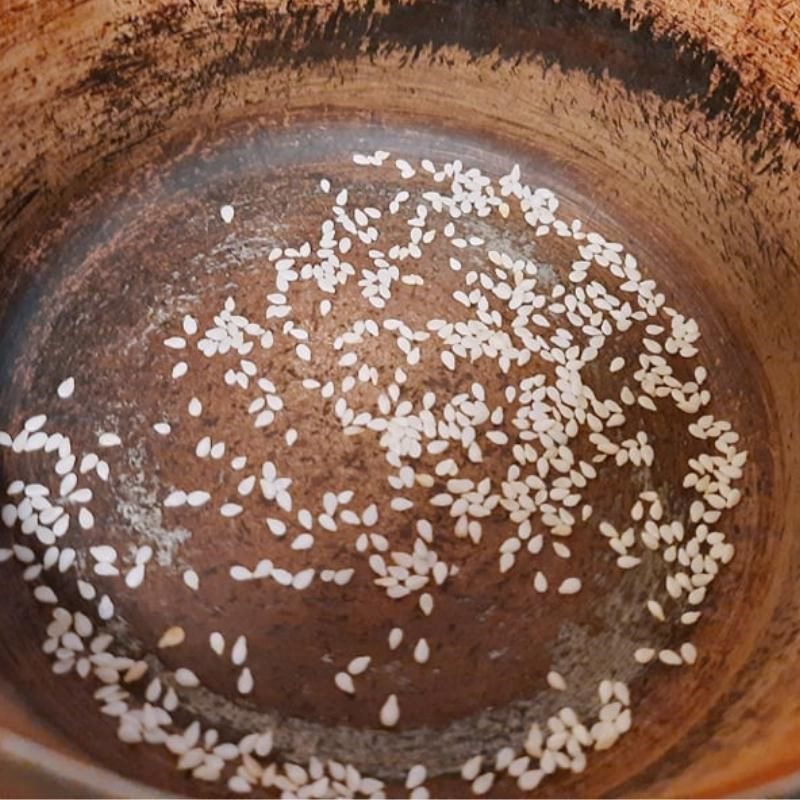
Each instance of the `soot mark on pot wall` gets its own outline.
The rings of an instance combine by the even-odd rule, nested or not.
[[[683,101],[720,123],[722,133],[755,145],[751,158],[774,170],[782,166],[777,146],[784,138],[800,144],[800,124],[793,110],[772,91],[757,100],[744,91],[738,73],[713,50],[685,34],[656,35],[653,18],[638,19],[634,31],[619,11],[600,7],[590,8],[580,0],[420,0],[416,2],[393,2],[379,11],[371,0],[355,8],[343,2],[313,8],[288,6],[287,11],[266,10],[261,3],[242,3],[203,18],[201,25],[190,4],[176,3],[138,17],[132,17],[77,90],[103,96],[108,114],[132,113],[131,97],[157,87],[160,95],[168,98],[160,113],[150,105],[147,123],[155,133],[174,108],[221,86],[228,77],[271,66],[296,66],[402,51],[409,61],[423,58],[442,59],[445,47],[458,46],[468,53],[470,61],[495,58],[496,65],[540,58],[546,67],[557,65],[566,72],[579,70],[600,80],[608,74],[633,91],[651,91],[666,99]],[[166,67],[159,56],[179,40],[183,57]]]

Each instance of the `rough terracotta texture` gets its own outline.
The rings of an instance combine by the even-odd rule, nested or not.
[[[785,103],[796,108],[800,97],[800,7],[792,0],[782,0],[754,3],[747,0],[732,0],[724,2],[709,0],[693,3],[661,3],[612,0],[596,5],[616,8],[632,25],[647,24],[660,34],[681,36],[687,34],[715,50],[735,69],[743,84],[754,96],[772,91]]]
[[[800,695],[789,690],[798,682],[800,548],[793,534],[800,509],[797,454],[791,445],[800,430],[796,308],[800,307],[798,204],[797,40],[789,6],[702,3],[679,15],[673,3],[588,8],[575,0],[552,3],[520,0],[501,7],[488,2],[359,5],[243,3],[231,10],[211,3],[40,3],[12,8],[0,22],[0,110],[13,121],[2,141],[0,176],[0,297],[13,299],[4,320],[0,364],[15,380],[0,390],[0,407],[11,408],[51,378],[34,343],[47,342],[62,363],[77,355],[69,341],[82,322],[69,312],[70,291],[85,287],[92,267],[99,296],[107,273],[114,296],[130,290],[129,319],[102,302],[94,312],[102,330],[137,332],[136,301],[146,308],[146,269],[132,285],[118,285],[112,266],[147,254],[148,236],[169,246],[170,199],[158,186],[173,157],[188,163],[232,121],[250,117],[254,128],[288,129],[344,119],[388,129],[403,124],[438,129],[484,144],[487,152],[529,152],[541,160],[543,175],[574,191],[578,205],[637,242],[667,286],[713,331],[715,355],[730,367],[721,388],[746,423],[755,457],[747,501],[735,520],[745,545],[703,633],[710,656],[685,683],[653,682],[637,737],[595,760],[587,776],[542,792],[587,794],[716,795],[749,788],[797,769]],[[132,760],[105,739],[111,728],[86,715],[95,736],[87,749],[114,769],[189,791],[171,780],[165,762]],[[0,659],[10,680],[30,695],[49,680],[37,641],[22,639]],[[85,697],[58,693],[39,697],[38,710],[68,730],[68,712],[82,713]],[[111,403],[125,378],[108,359],[97,388],[99,401]],[[39,273],[54,277],[59,301],[36,303]],[[34,613],[22,591],[6,599],[12,620]],[[131,220],[149,202],[158,213],[145,237]],[[97,223],[108,207],[124,210],[112,223]],[[159,609],[142,604],[142,618],[158,619]],[[192,248],[189,235],[171,246]]]

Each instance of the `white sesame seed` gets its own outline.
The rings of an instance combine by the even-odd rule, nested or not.
[[[561,582],[558,589],[558,593],[564,595],[569,595],[574,594],[580,591],[582,585],[580,579],[574,577],[570,577]]]
[[[684,642],[680,648],[680,655],[684,662],[691,665],[695,663],[697,659],[697,649],[691,642]]]
[[[433,610],[434,606],[434,601],[432,596],[428,593],[423,593],[419,599],[419,606],[421,610],[425,616],[430,616]]]
[[[229,569],[230,577],[234,580],[239,582],[252,580],[253,576],[252,572],[248,569],[241,565],[235,565]]]
[[[337,672],[334,677],[334,681],[335,685],[339,690],[348,694],[355,694],[355,687],[351,676],[347,672]]]
[[[361,674],[367,670],[371,662],[371,657],[367,656],[360,656],[351,660],[347,666],[347,670],[350,675],[356,676]]]
[[[422,638],[418,640],[418,641],[414,649],[413,657],[416,662],[420,664],[424,664],[428,662],[430,655],[430,648],[426,639]]]
[[[468,759],[462,766],[460,772],[462,778],[467,781],[473,781],[478,776],[483,760],[483,756],[479,754]]]
[[[247,639],[244,635],[240,635],[236,640],[231,651],[231,660],[234,665],[242,666],[247,659],[248,650],[247,645]]]
[[[73,377],[68,377],[57,386],[57,394],[60,399],[69,399],[73,395],[75,387],[75,381]]]
[[[399,720],[400,710],[396,694],[390,694],[385,701],[380,711],[379,718],[382,725],[386,727],[394,727]]]
[[[37,601],[44,604],[56,604],[59,600],[51,587],[44,585],[39,585],[34,589],[33,594]]]
[[[292,581],[292,587],[297,590],[302,590],[308,587],[313,581],[315,574],[315,570],[311,567],[306,569],[302,570],[295,575]]]
[[[237,682],[237,690],[239,694],[246,695],[252,693],[254,686],[254,679],[251,671],[248,667],[244,667],[240,673]]]
[[[567,687],[566,682],[562,676],[557,671],[550,671],[547,675],[547,681],[550,687],[559,691],[565,691]]]
[[[406,789],[414,789],[422,785],[425,781],[427,777],[427,770],[425,766],[421,764],[416,764],[410,768],[406,777],[405,786]]]
[[[136,589],[143,583],[145,576],[145,564],[137,564],[125,575],[125,582],[128,587],[132,589]]]
[[[179,667],[174,674],[175,680],[180,686],[188,688],[194,688],[200,685],[199,679],[193,671],[184,667]]]
[[[494,782],[495,774],[492,772],[487,772],[478,776],[471,784],[471,791],[476,795],[483,795],[490,791]]]
[[[198,507],[203,505],[209,501],[210,497],[209,493],[201,490],[193,490],[186,495],[187,504],[192,507]]]
[[[675,666],[681,665],[683,661],[680,655],[674,651],[669,649],[663,649],[658,652],[658,657],[661,662],[668,665]]]
[[[174,490],[164,499],[164,506],[168,508],[179,507],[185,504],[187,500],[187,496],[185,492],[181,490]]]

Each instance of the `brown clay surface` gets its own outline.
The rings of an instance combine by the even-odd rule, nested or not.
[[[0,407],[24,413],[31,397],[50,396],[59,376],[92,356],[93,416],[62,418],[89,437],[98,417],[113,417],[133,432],[176,403],[147,342],[162,339],[165,312],[185,304],[184,289],[224,299],[228,277],[202,271],[202,257],[221,245],[226,232],[213,212],[233,189],[248,202],[236,221],[245,240],[276,222],[301,229],[314,209],[311,184],[339,167],[354,141],[393,139],[413,152],[469,153],[493,166],[512,156],[526,161],[536,180],[564,191],[577,210],[642,255],[677,305],[700,317],[718,371],[715,398],[746,436],[752,456],[745,500],[730,524],[740,554],[714,590],[718,608],[696,631],[709,657],[690,674],[626,675],[646,702],[634,735],[594,761],[585,777],[541,786],[545,794],[720,794],[790,771],[800,697],[792,694],[800,623],[793,584],[800,558],[791,523],[798,513],[791,434],[799,429],[794,341],[798,306],[797,123],[787,105],[752,106],[752,94],[768,79],[790,96],[796,77],[767,39],[769,17],[759,14],[735,28],[736,8],[709,21],[705,4],[686,21],[694,40],[683,49],[671,39],[675,18],[656,18],[657,42],[645,28],[631,35],[616,13],[575,4],[519,4],[503,12],[482,4],[389,4],[372,14],[355,6],[267,12],[249,5],[229,14],[201,7],[136,8],[120,23],[105,6],[36,7],[49,44],[46,60],[29,18],[11,14],[3,36],[18,43],[2,63],[0,81],[18,88],[2,101],[16,123],[8,137],[0,189],[3,253],[0,290],[8,301],[1,358],[9,381],[0,392]],[[195,527],[183,557],[202,574],[204,608],[185,603],[186,591],[167,571],[126,603],[124,613],[148,650],[177,613],[197,637],[166,658],[206,659],[208,688],[221,694],[230,689],[230,671],[212,662],[204,641],[222,604],[255,632],[267,613],[274,647],[257,666],[272,678],[259,684],[252,705],[291,718],[356,729],[368,727],[376,711],[352,703],[319,679],[319,641],[334,662],[353,653],[336,640],[368,643],[386,635],[373,621],[393,612],[389,604],[365,607],[355,585],[342,608],[325,595],[273,596],[223,580],[229,557],[248,564],[264,556],[264,531],[208,517]],[[546,603],[530,614],[521,597],[505,596],[498,612],[495,556],[475,558],[467,567],[486,592],[448,595],[443,616],[459,629],[447,658],[475,668],[480,694],[438,672],[407,674],[419,696],[403,708],[407,748],[432,747],[448,722],[521,701],[546,670],[561,627]],[[46,716],[67,730],[77,717],[91,734],[85,749],[115,770],[182,792],[197,790],[176,781],[165,760],[119,751],[109,722],[87,713],[88,699],[53,682],[37,642],[18,632],[39,613],[19,587],[8,593],[8,615],[21,625],[6,631],[5,671]],[[589,596],[607,596],[605,605],[576,600],[573,624],[598,633],[597,647],[610,653],[617,602],[642,590],[635,584],[606,587],[600,572]],[[315,443],[328,437],[322,408],[308,411],[308,438],[292,454],[294,468],[312,484],[320,467]],[[383,466],[353,444],[335,453],[344,487]],[[148,435],[139,456],[162,467],[161,483],[183,474],[185,459]],[[527,641],[518,658],[487,666],[474,657],[511,639]],[[237,264],[233,273],[239,294],[263,292],[255,264]],[[525,713],[507,712],[482,733],[489,752],[499,727],[521,725]],[[118,463],[119,492],[132,491],[134,464]],[[609,514],[618,501],[616,488],[591,500]],[[572,562],[610,556],[586,542]],[[756,53],[766,78],[741,66],[748,52]],[[228,446],[252,447],[240,430],[225,431]],[[705,53],[699,33],[707,24],[718,56]],[[300,140],[300,156],[281,156],[281,141]],[[126,536],[121,518],[103,534]],[[137,404],[125,404],[135,374]],[[445,280],[425,302],[451,291]],[[676,459],[688,442],[669,441]],[[566,650],[566,664],[585,652]],[[323,122],[332,135],[312,133]],[[378,478],[367,486],[378,497]]]

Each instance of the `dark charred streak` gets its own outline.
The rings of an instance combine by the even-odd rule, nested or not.
[[[4,227],[10,225],[16,218],[20,216],[23,212],[40,193],[40,187],[34,187],[25,192],[13,195],[9,201],[2,207],[2,215],[0,218],[0,227]]]
[[[746,92],[736,70],[702,42],[679,32],[657,34],[655,18],[638,17],[633,28],[620,11],[587,7],[582,0],[465,0],[455,4],[441,0],[421,0],[415,3],[392,2],[387,11],[377,14],[373,0],[353,10],[341,3],[321,9],[289,5],[287,12],[267,10],[262,3],[243,1],[216,14],[208,14],[200,27],[194,27],[191,5],[177,2],[141,16],[129,16],[115,41],[75,91],[104,97],[108,113],[124,113],[130,106],[124,97],[152,84],[167,98],[165,115],[197,94],[205,95],[232,76],[278,65],[302,66],[332,61],[399,53],[405,63],[443,58],[445,48],[456,47],[468,53],[471,62],[490,58],[497,67],[538,59],[545,69],[556,65],[565,72],[580,71],[601,82],[608,76],[622,82],[629,90],[653,92],[666,99],[682,101],[719,123],[722,134],[756,146],[752,156],[754,161],[769,160],[771,170],[783,167],[776,145],[781,138],[800,144],[800,123],[792,107],[770,90],[757,98]],[[178,41],[187,55],[167,70],[159,63],[160,41]],[[220,51],[212,60],[191,58],[198,51]],[[155,133],[161,126],[155,113],[149,123]]]

